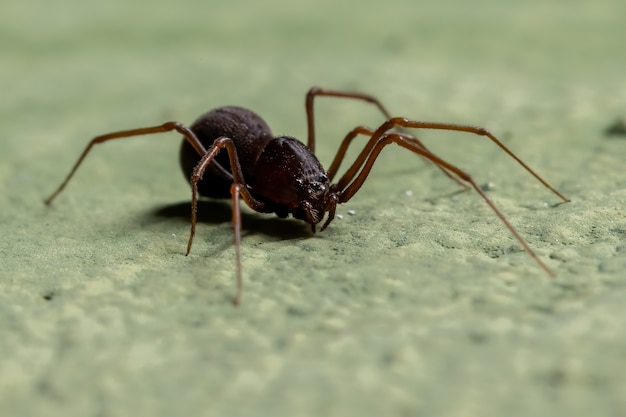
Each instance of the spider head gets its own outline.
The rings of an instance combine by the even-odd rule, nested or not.
[[[315,225],[321,222],[327,210],[329,198],[330,187],[327,175],[322,171],[313,176],[306,176],[296,179],[296,185],[298,200],[298,205],[293,214],[295,218],[305,221],[311,225],[314,233],[315,231]]]

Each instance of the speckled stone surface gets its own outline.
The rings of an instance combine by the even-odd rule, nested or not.
[[[390,1],[366,5],[359,1],[270,2],[102,2],[94,5],[74,0],[21,2],[4,6],[0,19],[0,357],[0,416],[422,416],[618,416],[626,414],[626,272],[626,139],[603,132],[626,113],[623,1],[438,2]],[[234,263],[229,203],[204,201],[192,254],[185,258],[190,190],[178,167],[179,136],[173,134],[119,141],[95,149],[64,193],[48,209],[42,202],[64,176],[88,140],[97,134],[174,120],[189,124],[205,110],[229,103],[249,107],[263,116],[276,133],[305,137],[304,94],[311,85],[364,91],[378,96],[395,114],[421,120],[476,124],[487,127],[573,201],[564,205],[485,138],[456,133],[417,131],[432,150],[470,173],[557,276],[552,280],[530,258],[474,192],[462,192],[438,170],[395,146],[384,151],[363,188],[325,232],[312,235],[302,223],[244,211],[244,305],[233,309]],[[327,167],[341,139],[352,126],[380,124],[380,116],[365,104],[324,99],[317,104],[320,159]]]

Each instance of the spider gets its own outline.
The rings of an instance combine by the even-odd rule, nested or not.
[[[240,199],[256,212],[273,213],[282,218],[290,215],[309,224],[314,234],[318,225],[326,218],[321,227],[322,232],[334,219],[337,205],[349,201],[363,185],[381,151],[389,144],[395,144],[412,152],[433,163],[449,177],[466,188],[473,188],[488,205],[526,251],[548,275],[554,276],[553,272],[535,253],[529,245],[469,174],[434,154],[416,137],[406,133],[407,129],[431,129],[464,132],[487,137],[517,162],[547,188],[565,202],[570,201],[549,184],[491,133],[484,128],[466,125],[417,121],[401,117],[392,117],[378,99],[367,94],[314,87],[307,92],[305,104],[308,128],[307,145],[290,136],[273,136],[269,127],[262,118],[250,110],[233,106],[220,107],[203,114],[189,127],[177,122],[168,122],[155,126],[119,131],[98,136],[90,141],[62,183],[45,201],[48,206],[66,186],[94,145],[121,138],[175,131],[183,135],[180,156],[181,167],[192,188],[191,213],[191,227],[186,254],[190,252],[196,228],[198,195],[214,198],[230,198],[232,202],[232,223],[234,231],[237,288],[233,303],[239,306],[242,296],[241,222]],[[366,102],[376,106],[386,119],[377,129],[361,126],[356,127],[345,136],[328,170],[325,170],[315,155],[314,99],[321,96],[350,99]],[[333,183],[339,168],[352,141],[359,135],[369,138],[351,166]]]

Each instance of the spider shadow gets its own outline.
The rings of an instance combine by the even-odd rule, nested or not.
[[[275,240],[287,240],[304,239],[313,236],[309,225],[301,221],[293,219],[281,219],[275,216],[265,216],[261,214],[242,210],[241,216],[242,220],[242,237],[260,234]],[[197,218],[197,224],[213,224],[232,223],[232,208],[230,202],[210,199],[203,199],[198,201]],[[188,225],[191,225],[191,202],[181,202],[156,208],[151,214],[154,218],[163,218],[180,220]]]

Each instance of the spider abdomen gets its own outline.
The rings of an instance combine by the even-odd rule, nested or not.
[[[245,108],[233,106],[223,106],[210,111],[199,117],[190,128],[205,148],[209,149],[216,139],[223,137],[231,138],[237,150],[238,157],[244,176],[248,181],[252,179],[253,173],[251,169],[255,164],[266,144],[273,139],[272,133],[268,125],[259,115]],[[198,184],[198,190],[201,195],[216,198],[230,198],[230,187],[233,182],[232,172],[227,152],[220,152],[206,170],[202,179]],[[187,140],[182,140],[179,157],[181,167],[186,178],[189,182],[195,168],[202,156],[197,153]]]

